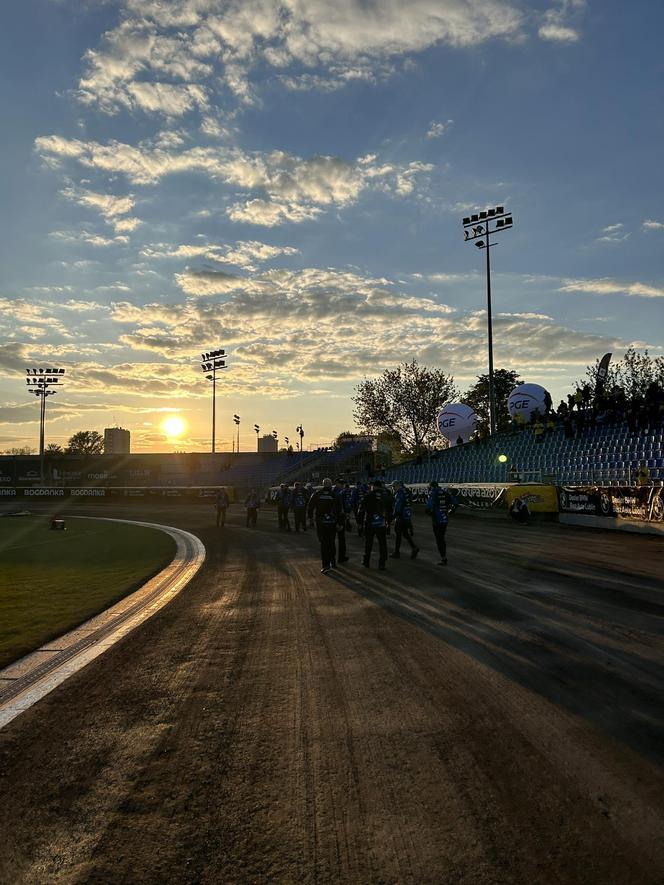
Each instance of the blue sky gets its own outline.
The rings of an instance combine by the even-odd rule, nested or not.
[[[664,216],[661,147],[664,140],[662,34],[664,10],[647,2],[447,0],[242,0],[115,0],[72,4],[63,0],[32,0],[2,11],[0,105],[3,122],[0,187],[0,447],[35,443],[37,403],[26,400],[24,367],[52,363],[67,368],[67,385],[49,404],[48,439],[62,443],[75,430],[119,423],[133,431],[135,449],[168,450],[174,446],[159,426],[174,411],[190,428],[178,447],[205,449],[209,434],[209,396],[196,359],[202,347],[227,346],[230,365],[219,391],[220,447],[230,447],[232,413],[242,414],[243,447],[253,445],[253,422],[288,437],[302,421],[308,445],[324,443],[352,423],[350,396],[356,382],[412,355],[452,373],[463,391],[486,366],[483,254],[463,243],[460,219],[470,210],[503,203],[514,212],[515,225],[493,253],[496,362],[561,395],[595,357],[633,344],[659,355],[664,345]]]

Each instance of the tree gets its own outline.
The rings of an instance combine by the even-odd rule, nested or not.
[[[35,449],[29,446],[24,446],[20,447],[13,447],[4,451],[0,454],[8,455],[21,456],[30,455],[35,453]]]
[[[56,443],[49,443],[44,450],[47,455],[60,455],[64,453],[63,447]]]
[[[650,385],[654,382],[664,387],[664,357],[651,357],[647,349],[642,353],[638,352],[633,347],[629,347],[621,360],[614,361],[610,364],[605,384],[605,389],[609,390],[616,386],[623,388],[627,399],[631,400],[644,398]],[[594,391],[597,380],[598,369],[600,360],[598,358],[594,365],[586,367],[586,376]],[[581,387],[584,382],[578,382],[576,386]]]
[[[384,433],[399,437],[405,450],[416,456],[428,446],[438,442],[436,419],[438,411],[458,394],[453,379],[442,371],[421,366],[414,360],[402,363],[395,369],[387,370],[378,378],[365,380],[356,386],[353,401],[355,405],[354,417],[359,426],[369,433]]]
[[[507,406],[507,400],[512,390],[518,385],[523,382],[517,371],[499,369],[494,371],[494,390],[496,410],[496,426],[498,431],[510,428],[510,418]],[[462,398],[463,402],[474,409],[478,416],[477,430],[482,434],[490,430],[490,415],[489,374],[479,375],[477,381],[466,393]]]
[[[103,452],[104,440],[101,434],[96,431],[79,431],[69,439],[66,450],[67,454],[85,455],[96,454],[100,454]]]

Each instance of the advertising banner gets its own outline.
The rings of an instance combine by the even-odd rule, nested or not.
[[[556,487],[552,485],[521,484],[510,486],[506,491],[505,496],[507,507],[510,507],[516,498],[521,498],[525,500],[531,513],[558,513],[558,498]]]
[[[616,487],[589,487],[561,487],[558,491],[560,512],[592,515],[618,519],[661,522],[664,520],[664,500],[661,489],[650,486]]]

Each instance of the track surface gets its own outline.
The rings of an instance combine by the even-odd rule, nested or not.
[[[0,732],[0,882],[383,883],[547,883],[661,883],[664,879],[664,643],[663,542],[658,538],[580,531],[551,525],[519,529],[501,520],[459,517],[450,527],[449,567],[437,567],[426,523],[420,524],[421,559],[391,562],[387,574],[361,569],[358,542],[351,543],[352,562],[331,577],[320,576],[314,537],[276,534],[273,514],[264,512],[257,532],[244,529],[236,516],[222,532],[205,525],[209,511],[172,509],[137,513],[134,518],[179,525],[200,535],[207,548],[207,562],[186,591],[142,627]]]

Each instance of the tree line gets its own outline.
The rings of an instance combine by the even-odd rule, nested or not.
[[[64,447],[54,443],[49,443],[45,448],[45,455],[94,455],[103,453],[104,445],[104,438],[99,432],[92,430],[83,430],[73,434]],[[7,455],[27,455],[34,454],[35,450],[28,446],[10,448],[0,453]]]

